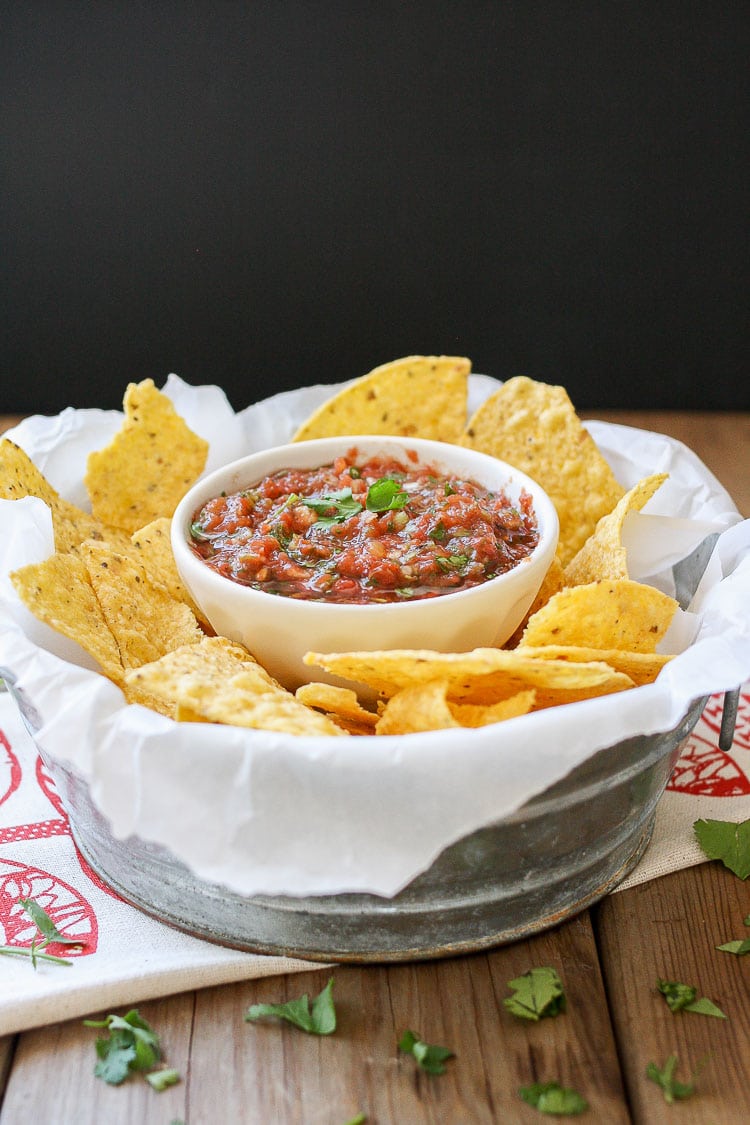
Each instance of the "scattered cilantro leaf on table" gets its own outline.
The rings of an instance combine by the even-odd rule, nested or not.
[[[254,1022],[267,1017],[277,1018],[288,1022],[308,1033],[320,1035],[330,1035],[336,1028],[336,1015],[332,994],[334,979],[330,978],[327,984],[314,1000],[311,1008],[307,992],[297,999],[281,1004],[257,1004],[250,1007],[243,1018],[247,1022]]]
[[[727,952],[735,955],[740,956],[750,953],[750,938],[733,940],[716,947],[719,951]],[[744,926],[750,927],[750,914],[743,919]]]
[[[406,1030],[402,1035],[398,1043],[399,1050],[412,1055],[420,1067],[428,1073],[438,1075],[445,1073],[445,1061],[454,1056],[454,1052],[445,1047],[429,1044],[422,1040],[418,1034],[411,1030]]]
[[[553,968],[549,967],[532,968],[525,974],[508,982],[508,987],[513,990],[514,995],[504,999],[504,1006],[516,1017],[537,1021],[544,1017],[554,1017],[566,1010],[566,1000],[561,979]]]
[[[665,1101],[671,1105],[677,1100],[682,1100],[692,1095],[695,1091],[695,1073],[691,1075],[690,1081],[686,1083],[678,1081],[674,1076],[678,1063],[678,1056],[674,1054],[669,1056],[661,1070],[653,1061],[649,1063],[646,1070],[647,1077],[658,1085],[662,1090]]]
[[[146,1080],[158,1093],[171,1086],[177,1084],[180,1080],[180,1074],[175,1068],[163,1068],[149,1072],[145,1076]]]
[[[123,1017],[111,1014],[102,1020],[83,1020],[84,1026],[107,1029],[108,1034],[95,1040],[98,1060],[93,1073],[108,1084],[119,1085],[133,1072],[150,1071],[161,1059],[161,1050],[158,1036],[140,1015],[137,1009],[132,1009]],[[180,1079],[176,1071],[167,1071],[163,1069],[152,1075],[144,1075],[155,1090],[162,1090]],[[175,1075],[165,1081],[164,1075]]]
[[[750,953],[750,938],[730,941],[716,947],[718,950],[730,953],[735,955],[740,956]]]
[[[740,822],[699,819],[692,825],[699,844],[708,858],[712,860],[719,860],[743,881],[750,876],[750,819]]]
[[[697,996],[697,989],[681,982],[657,979],[657,989],[664,997],[671,1011],[675,1012],[683,1010],[723,1019],[728,1019],[724,1012],[713,1002],[707,998]]]
[[[562,1087],[557,1081],[548,1083],[535,1083],[530,1086],[519,1088],[519,1095],[528,1104],[534,1107],[541,1113],[559,1116],[578,1115],[588,1110],[588,1103],[575,1089]]]
[[[0,955],[29,957],[35,970],[39,960],[64,966],[73,965],[69,959],[41,952],[52,943],[81,947],[87,944],[79,938],[68,937],[59,931],[50,917],[35,900],[28,898],[20,898],[18,902],[37,928],[38,933],[34,938],[30,947],[0,946]]]

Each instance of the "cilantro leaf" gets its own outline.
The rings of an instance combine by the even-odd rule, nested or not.
[[[317,522],[323,526],[330,526],[336,523],[340,523],[363,510],[363,505],[353,497],[351,489],[347,488],[330,493],[318,498],[300,498],[299,503],[310,508],[318,514],[319,518]]]
[[[39,960],[64,966],[71,966],[72,962],[64,958],[42,952],[49,944],[54,943],[81,947],[87,943],[78,938],[67,937],[58,930],[50,917],[35,900],[28,898],[19,898],[18,902],[34,924],[38,932],[29,948],[13,946],[0,946],[1,955],[28,957],[35,971]]]
[[[408,493],[402,490],[398,481],[388,477],[383,477],[373,483],[368,490],[366,500],[367,510],[373,512],[382,512],[402,509],[408,501]]]
[[[58,943],[56,944],[80,945],[85,944],[78,938],[66,936],[59,931],[50,917],[37,902],[29,898],[22,898],[18,901],[45,939],[45,944]]]
[[[657,979],[657,989],[663,994],[670,1009],[673,1012],[683,1009],[695,1000],[697,995],[697,989],[679,982]]]
[[[716,947],[717,950],[727,952],[735,955],[740,956],[750,953],[750,937],[742,940],[736,940],[725,943]]]
[[[676,1012],[682,1010],[723,1019],[728,1019],[720,1008],[706,997],[697,998],[697,988],[679,982],[657,979],[657,988],[664,996],[671,1011]]]
[[[548,1083],[535,1083],[530,1086],[519,1088],[519,1094],[523,1100],[545,1114],[562,1116],[582,1114],[588,1107],[587,1101],[573,1088],[565,1088],[555,1081]]]
[[[410,1030],[406,1030],[398,1042],[398,1047],[402,1052],[410,1054],[414,1057],[420,1068],[433,1075],[439,1075],[445,1073],[445,1061],[449,1058],[454,1057],[454,1052],[447,1048],[441,1046],[428,1044],[416,1033]]]
[[[104,1028],[109,1034],[96,1040],[96,1052],[99,1060],[95,1067],[94,1074],[109,1084],[118,1085],[127,1077],[130,1072],[148,1070],[160,1060],[161,1054],[158,1036],[135,1008],[130,1010],[124,1017],[111,1014],[103,1020],[83,1020],[84,1026]]]
[[[666,1102],[671,1105],[677,1100],[685,1099],[695,1092],[695,1073],[688,1083],[679,1082],[674,1076],[678,1063],[678,1055],[672,1054],[666,1061],[663,1068],[659,1068],[654,1062],[650,1062],[647,1067],[646,1074],[648,1078],[661,1087]]]
[[[699,844],[708,858],[719,860],[742,880],[747,879],[750,874],[750,819],[740,822],[699,819],[692,825]]]
[[[514,1015],[521,1018],[537,1021],[542,1018],[556,1016],[566,1010],[566,1000],[562,983],[556,971],[550,967],[533,968],[522,976],[508,982],[508,987],[513,990],[514,995],[504,999],[504,1006]]]
[[[243,1018],[247,1022],[254,1022],[267,1017],[277,1018],[288,1022],[308,1033],[322,1035],[332,1034],[336,1027],[336,1015],[332,995],[334,979],[330,978],[324,989],[314,998],[311,1009],[307,992],[297,999],[281,1004],[257,1004],[250,1007]]]
[[[152,1072],[145,1075],[146,1080],[158,1093],[169,1087],[176,1084],[180,1081],[180,1074],[175,1068],[163,1068]]]

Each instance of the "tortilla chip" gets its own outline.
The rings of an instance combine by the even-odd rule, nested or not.
[[[323,711],[333,720],[368,728],[368,733],[372,733],[379,716],[361,705],[354,690],[317,681],[301,685],[295,692],[296,698],[307,706]]]
[[[204,469],[208,451],[208,443],[191,431],[176,411],[169,398],[155,387],[153,380],[147,379],[138,384],[129,384],[124,397],[125,420],[121,429],[108,446],[88,457],[85,483],[90,496],[94,515],[107,523],[132,533],[159,517],[172,515],[178,502]]]
[[[519,651],[539,658],[580,662],[603,661],[614,669],[627,675],[637,687],[654,681],[665,664],[674,659],[671,655],[648,652],[632,652],[613,649],[604,650],[568,645],[548,645],[546,646],[523,646]]]
[[[566,588],[556,594],[529,620],[521,642],[523,648],[531,646],[561,645],[646,653],[654,653],[659,642],[665,634],[678,606],[673,598],[649,586],[627,579],[617,579]]]
[[[600,662],[577,663],[539,659],[520,652],[481,647],[466,653],[443,653],[430,650],[401,650],[337,653],[307,652],[304,663],[322,667],[331,674],[363,684],[387,699],[406,688],[436,680],[446,681],[449,699],[459,702],[492,705],[531,688],[536,692],[535,709],[623,690],[634,686],[629,677]]]
[[[206,632],[212,633],[213,629],[204,614],[192,599],[179,574],[172,551],[170,535],[171,521],[169,517],[160,517],[149,524],[137,530],[131,537],[131,543],[134,551],[128,552],[130,556],[140,561],[152,581],[164,587],[172,597],[190,607]]]
[[[40,563],[27,565],[10,574],[10,578],[19,596],[35,616],[60,633],[76,642],[97,661],[105,675],[120,685],[123,679],[123,667],[117,642],[108,624],[92,586],[86,565],[76,554],[57,553]]]
[[[299,428],[291,440],[298,441],[341,435],[383,434],[433,439],[448,442],[457,442],[466,424],[468,376],[472,366],[467,358],[444,356],[409,356],[380,366],[341,390],[319,407]]]
[[[213,644],[224,638],[206,638],[199,644],[186,646],[166,654],[158,660],[127,673],[125,682],[151,693],[166,702],[175,704],[178,717],[183,721],[201,721],[283,732],[291,734],[345,736],[343,731],[325,716],[307,707],[279,685],[239,646],[234,646],[237,655],[223,646]]]
[[[459,443],[499,458],[526,473],[541,485],[555,505],[560,522],[559,555],[564,566],[569,562],[594,530],[599,519],[613,508],[624,492],[598,448],[578,417],[564,388],[535,381],[526,377],[516,377],[509,380],[483,403],[470,420]]]
[[[461,728],[476,728],[528,713],[534,705],[535,694],[533,690],[522,692],[492,705],[461,704],[453,703],[448,699],[449,683],[443,680],[435,680],[407,688],[394,694],[386,705],[377,723],[376,735],[395,735],[440,729]]]
[[[108,526],[61,497],[21,448],[7,438],[0,441],[0,498],[14,500],[32,496],[40,498],[50,509],[53,525],[55,549],[60,552],[76,551],[81,542],[87,539],[105,540],[119,547],[125,538],[119,530]]]
[[[153,583],[140,565],[129,558],[114,552],[105,544],[86,541],[80,549],[90,580],[107,623],[118,644],[123,667],[129,669],[151,662],[179,646],[198,643],[204,635],[189,607],[173,598],[164,588]]]
[[[603,579],[629,578],[626,550],[622,542],[622,531],[625,518],[630,511],[640,511],[667,478],[668,473],[659,473],[645,477],[621,497],[612,511],[600,519],[593,533],[565,568],[565,584],[572,586]]]

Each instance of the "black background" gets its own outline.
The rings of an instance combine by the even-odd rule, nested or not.
[[[748,409],[747,81],[750,11],[748,3],[500,3],[16,3],[1,3],[0,54],[4,128],[1,276],[4,302],[0,410],[58,412],[64,405],[119,407],[126,382],[152,376],[160,386],[171,370],[193,383],[220,383],[236,408],[275,391],[310,382],[336,382],[403,354],[440,352],[469,355],[475,369],[503,378],[520,373],[566,385],[576,405]]]

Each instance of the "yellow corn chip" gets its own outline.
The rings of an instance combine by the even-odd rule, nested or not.
[[[173,598],[188,605],[206,632],[214,632],[203,613],[193,600],[181,579],[173,555],[170,536],[171,520],[167,517],[160,517],[131,535],[131,543],[134,550],[127,553],[140,562],[153,582],[163,586]]]
[[[629,677],[600,662],[577,663],[540,659],[526,656],[519,650],[510,651],[480,647],[468,653],[443,653],[430,650],[402,650],[338,653],[307,653],[303,659],[306,664],[320,666],[333,675],[360,683],[388,699],[405,688],[435,680],[446,681],[449,699],[464,703],[495,704],[522,691],[534,689],[536,693],[535,709],[623,690],[634,686]]]
[[[593,533],[565,568],[565,584],[570,586],[589,583],[595,580],[629,578],[626,553],[622,541],[622,530],[625,519],[629,511],[640,511],[655,492],[667,478],[668,474],[660,473],[644,478],[622,496],[612,511],[600,519]]]
[[[178,502],[205,467],[208,444],[189,429],[167,396],[157,389],[150,378],[138,384],[129,384],[124,399],[125,418],[122,428],[108,446],[91,454],[88,459],[85,481],[96,517],[131,534],[158,517],[171,516]]]
[[[666,663],[673,659],[672,655],[660,654],[653,652],[634,652],[611,649],[605,650],[568,645],[548,645],[546,646],[523,646],[516,651],[539,658],[580,662],[603,661],[617,671],[625,674],[638,686],[653,682]]]
[[[646,653],[653,653],[666,631],[679,605],[673,598],[649,586],[627,579],[617,579],[566,588],[553,596],[529,621],[523,635],[522,646],[563,645]]]
[[[370,734],[378,720],[378,716],[361,705],[354,690],[318,681],[301,685],[295,692],[296,698],[307,706],[323,711],[335,720],[351,723],[368,728]]]
[[[292,440],[297,441],[340,435],[382,434],[425,438],[451,442],[456,442],[466,425],[467,405],[467,382],[472,363],[466,358],[445,356],[409,356],[380,366],[341,390],[319,407],[299,428]]]
[[[82,559],[71,553],[56,553],[43,562],[22,567],[10,575],[12,583],[22,600],[37,618],[77,643],[97,661],[105,675],[121,685],[123,677],[123,667],[117,642],[110,629],[90,581],[88,571]]]
[[[151,582],[143,568],[131,559],[111,551],[108,545],[87,541],[80,549],[91,583],[110,629],[117,641],[124,668],[131,669],[155,660],[176,647],[201,641],[203,634],[189,606],[176,600],[162,587]]]
[[[461,704],[453,703],[448,699],[449,683],[443,680],[435,680],[403,689],[389,699],[377,723],[376,735],[393,735],[440,729],[467,727],[476,728],[528,713],[534,705],[535,695],[533,690],[521,692],[493,705]]]
[[[258,729],[274,730],[292,734],[345,736],[344,731],[325,716],[299,702],[295,697],[273,681],[264,670],[251,659],[238,659],[210,643],[221,638],[207,638],[199,644],[187,646],[166,654],[158,660],[127,673],[126,682],[175,705],[179,719],[227,724]],[[227,676],[225,668],[236,664],[240,669]]]
[[[589,434],[578,417],[564,388],[535,381],[526,377],[517,377],[509,380],[483,403],[470,420],[460,443],[504,460],[536,480],[548,494],[556,507],[560,524],[558,552],[564,566],[577,553],[602,516],[611,511],[624,492]]]
[[[106,540],[119,547],[125,538],[119,530],[109,527],[60,496],[23,450],[9,439],[1,439],[0,444],[0,499],[16,500],[29,496],[38,497],[48,506],[51,512],[56,550],[60,552],[75,551],[81,542],[86,539]]]

